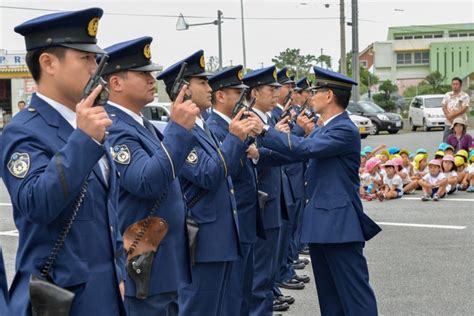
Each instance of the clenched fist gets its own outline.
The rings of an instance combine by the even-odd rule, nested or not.
[[[196,104],[189,100],[183,102],[185,93],[188,85],[184,85],[181,90],[171,108],[170,119],[185,128],[191,130],[195,123],[196,117],[200,115],[200,111]]]
[[[254,120],[245,119],[241,120],[241,118],[244,113],[246,109],[242,108],[238,113],[232,120],[229,126],[229,132],[234,135],[238,137],[241,141],[244,141],[250,132],[254,129],[256,124]]]
[[[99,84],[87,98],[80,101],[76,106],[76,116],[77,128],[81,130],[99,143],[103,143],[105,138],[106,128],[112,125],[112,122],[108,116],[107,112],[105,111],[104,107],[100,106],[94,106],[94,102],[96,98],[102,90],[102,86]]]

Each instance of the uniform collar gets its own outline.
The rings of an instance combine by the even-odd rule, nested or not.
[[[268,115],[260,110],[256,108],[253,108],[253,110],[260,118],[265,124],[268,124]]]
[[[38,92],[36,92],[36,95],[51,106],[53,108],[75,129],[77,128],[77,124],[76,119],[77,116],[76,113],[66,106]]]
[[[231,121],[231,117],[230,119],[228,116],[217,110],[213,109],[213,112],[219,116],[223,119],[230,125]]]
[[[109,100],[108,103],[113,106],[119,109],[131,117],[137,122],[144,127],[143,118],[142,116],[137,114],[129,109],[123,106]]]
[[[197,117],[196,116],[195,124],[201,128],[203,131],[204,129],[204,122],[202,117],[201,115]]]
[[[345,112],[346,111],[343,111],[329,118],[328,120],[322,122],[325,124],[322,126],[327,126],[330,122]]]

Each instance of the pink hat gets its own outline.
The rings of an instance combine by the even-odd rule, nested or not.
[[[429,165],[437,165],[435,166],[441,167],[441,161],[436,159],[432,159],[429,163]]]
[[[403,161],[402,158],[398,157],[393,158],[392,161],[396,164],[394,165],[401,166],[403,165]]]
[[[371,172],[375,167],[381,163],[382,162],[378,159],[374,157],[371,157],[366,163],[366,168],[368,172]]]
[[[445,155],[447,156],[443,157],[442,161],[450,161],[454,163],[455,163],[455,160],[453,156],[451,155]]]
[[[394,161],[393,160],[389,160],[385,162],[384,167],[391,166],[391,167],[395,167],[396,165]]]

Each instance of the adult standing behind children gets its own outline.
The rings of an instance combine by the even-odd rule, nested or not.
[[[467,132],[467,128],[468,124],[463,119],[458,117],[458,118],[454,119],[452,126],[451,125],[452,134],[447,137],[447,143],[452,146],[457,151],[463,149],[469,151],[473,146],[472,142],[473,142],[472,136]]]
[[[446,118],[445,126],[445,130],[443,136],[443,142],[447,142],[448,136],[453,133],[452,129],[450,128],[454,122],[455,118],[461,118],[467,126],[467,111],[468,113],[470,99],[467,93],[461,91],[462,84],[462,80],[458,77],[453,77],[451,85],[452,91],[446,93],[443,99],[442,104],[443,112]]]

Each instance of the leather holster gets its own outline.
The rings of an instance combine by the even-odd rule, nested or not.
[[[135,283],[136,289],[136,297],[140,299],[146,299],[148,295],[149,284],[154,256],[161,242],[167,233],[168,229],[168,225],[165,220],[159,217],[151,217],[134,223],[127,228],[123,236],[124,248],[128,253],[126,268],[129,275]],[[132,244],[134,248],[133,251],[129,251]]]
[[[71,308],[74,299],[75,293],[60,287],[49,281],[35,275],[31,275],[30,278],[29,287],[30,301],[32,309],[32,316],[69,316]]]
[[[197,235],[199,230],[199,226],[190,215],[186,216],[186,222],[188,237],[189,248],[190,254],[191,265],[193,266],[195,262],[196,244]]]
[[[259,190],[258,191],[258,201],[260,210],[263,212],[266,202],[268,198],[268,194],[266,192]]]

